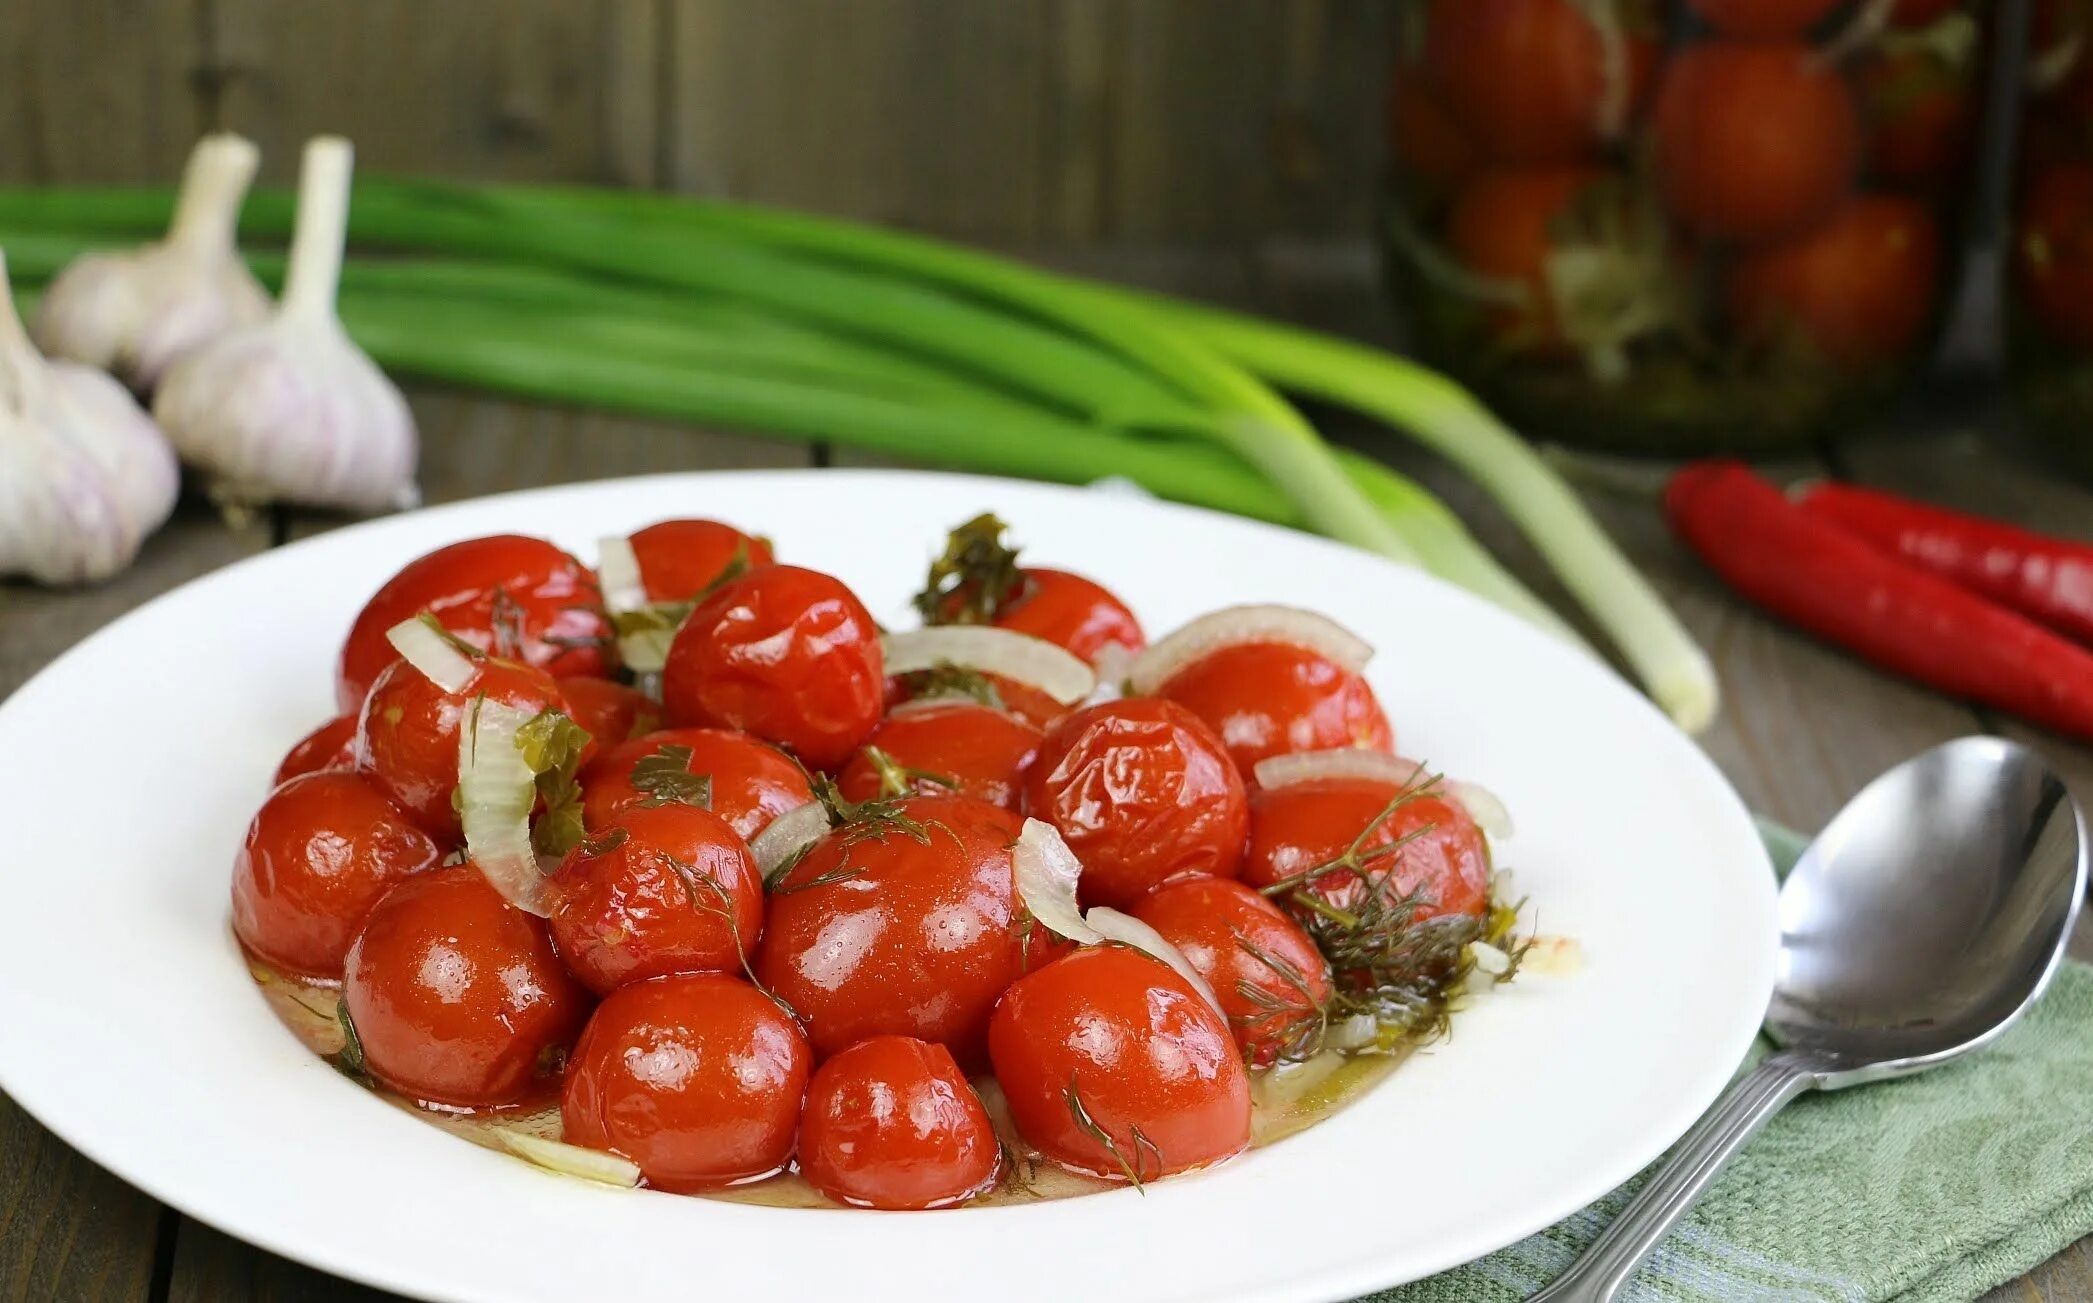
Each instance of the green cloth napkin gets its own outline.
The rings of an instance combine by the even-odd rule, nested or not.
[[[1623,1300],[1967,1300],[2023,1273],[2093,1231],[2093,967],[2067,962],[2037,1006],[1995,1046],[1951,1065],[1901,1081],[1799,1098],[1754,1138],[1622,1292]],[[1558,1275],[1617,1214],[1641,1177],[1563,1222],[1474,1263],[1369,1297],[1371,1303],[1494,1303],[1525,1298]],[[1776,867],[1784,875],[1804,844],[1792,831],[1761,824]]]

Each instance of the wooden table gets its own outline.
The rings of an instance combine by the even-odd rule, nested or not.
[[[1670,542],[1648,500],[1600,492],[1592,503],[1705,644],[1725,679],[1726,711],[1702,743],[1754,808],[1799,828],[1815,828],[1872,775],[1914,751],[1959,734],[1992,730],[2035,743],[2064,767],[2082,801],[2093,802],[2093,751],[1877,674],[1740,606]],[[240,1243],[157,1203],[76,1154],[0,1095],[0,1298],[205,1303],[380,1297]],[[423,390],[412,395],[424,440],[422,484],[432,504],[523,487],[675,469],[871,464],[845,449],[772,442],[616,417],[519,405],[459,394]],[[133,569],[97,590],[60,594],[0,584],[0,698],[81,637],[149,597],[228,562],[340,524],[329,518],[287,512],[232,528],[197,503],[186,503]],[[1784,476],[1835,474],[2017,518],[2059,532],[2093,533],[2093,494],[2061,487],[1952,434],[1840,443],[1771,469]],[[1194,282],[1200,290],[1324,323],[1359,324],[1371,299],[1358,260],[1317,258],[1309,267],[1289,266],[1283,251],[1268,264],[1231,269],[1220,283],[1201,262],[1144,255],[1110,261],[1103,269],[1168,288]],[[1384,453],[1440,490],[1519,574],[1566,611],[1571,606],[1518,536],[1460,480],[1396,444],[1392,435],[1339,424],[1331,432]],[[1990,1297],[2093,1303],[2093,1237]],[[2093,958],[2093,932],[2082,929],[2076,952]]]

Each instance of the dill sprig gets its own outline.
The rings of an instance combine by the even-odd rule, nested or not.
[[[1077,1128],[1102,1147],[1137,1191],[1144,1191],[1146,1179],[1160,1179],[1167,1171],[1160,1149],[1136,1124],[1129,1127],[1131,1158],[1109,1132],[1096,1120],[1082,1100],[1075,1077],[1073,1073],[1063,1096]],[[1154,1177],[1144,1178],[1145,1163],[1152,1159],[1154,1166]]]
[[[522,660],[525,637],[525,612],[505,586],[497,585],[492,589],[490,620],[492,653],[495,657],[508,660]]]
[[[983,513],[950,531],[944,552],[931,564],[924,589],[915,596],[912,603],[927,624],[984,624],[993,622],[1003,607],[1023,589],[1023,575],[1017,564],[1018,552],[1003,541],[1007,525],[992,513]]]
[[[879,780],[879,798],[892,799],[919,793],[919,784],[924,784],[950,792],[959,790],[959,781],[953,776],[903,765],[884,750],[876,746],[867,746],[862,754],[872,765]]]
[[[853,864],[850,850],[867,843],[882,843],[898,835],[926,846],[931,845],[933,829],[945,831],[949,836],[957,836],[937,820],[918,820],[902,809],[907,797],[877,797],[860,802],[850,801],[827,775],[814,775],[811,782],[814,793],[828,812],[832,835],[838,836],[843,852],[836,866],[797,883],[785,880],[795,861],[776,876],[772,894],[783,895],[814,889],[853,878],[864,871],[863,864]]]
[[[337,999],[335,1015],[343,1036],[343,1043],[340,1049],[325,1057],[325,1062],[350,1080],[367,1088],[375,1087],[375,1080],[369,1069],[363,1044],[344,999]]]
[[[982,671],[944,660],[927,669],[898,676],[909,701],[941,698],[964,699],[1000,711],[1007,710],[1005,701],[994,680]]]
[[[661,857],[684,887],[691,907],[720,919],[725,925],[734,946],[738,963],[747,981],[796,1021],[799,1015],[788,1002],[761,982],[754,971],[742,941],[731,894],[714,875],[664,852]]]

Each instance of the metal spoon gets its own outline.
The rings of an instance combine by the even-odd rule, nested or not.
[[[1781,1107],[1809,1089],[1834,1090],[1909,1074],[1937,1065],[1995,1040],[2038,997],[2061,961],[2087,884],[2087,828],[2063,783],[2034,751],[1997,737],[1966,737],[1926,751],[1873,781],[1839,813],[1804,853],[1779,894],[1781,948],[1766,1032],[1781,1048],[1736,1082],[1565,1275],[1533,1297],[1533,1303],[1606,1303],[1691,1206],[1735,1152]]]

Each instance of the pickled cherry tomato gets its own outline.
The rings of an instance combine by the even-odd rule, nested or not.
[[[865,746],[840,772],[837,785],[847,799],[858,801],[912,794],[959,794],[1013,810],[1019,805],[1022,774],[1040,746],[1042,731],[1001,711],[965,701],[941,701],[908,709],[887,717],[875,730]]]
[[[847,760],[879,722],[884,698],[884,673],[877,626],[856,595],[832,576],[792,566],[769,566],[724,584],[698,605],[674,637],[663,672],[664,705],[672,725],[737,728],[786,747],[811,768],[831,769]]]
[[[1084,865],[1080,888],[1084,902],[1123,908],[1166,879],[1193,872],[1231,878],[1237,872],[1247,820],[1245,786],[1221,741],[1193,712],[1173,701],[1130,698],[1091,706],[1069,715],[1048,732],[1025,778],[1024,811],[1055,826]]]
[[[406,661],[397,661],[384,670],[366,699],[357,734],[357,766],[445,846],[457,845],[463,831],[451,798],[459,778],[459,740],[461,723],[477,699],[501,702],[534,714],[548,709],[567,711],[566,702],[555,682],[541,670],[511,662],[489,659],[479,662],[477,674],[460,693],[448,693]]]
[[[1136,903],[1131,912],[1173,944],[1216,993],[1238,1046],[1250,1064],[1262,1066],[1313,1042],[1333,991],[1328,964],[1310,937],[1285,913],[1256,891],[1230,880],[1194,877],[1162,884]]]
[[[343,996],[370,1074],[385,1085],[424,1102],[455,1107],[492,1107],[518,1102],[536,1086],[557,1080],[563,1055],[589,1014],[589,996],[560,963],[544,922],[506,902],[470,862],[415,874],[393,889],[374,907],[347,955]]]
[[[1485,836],[1470,815],[1458,805],[1437,795],[1417,794],[1396,802],[1401,789],[1391,781],[1326,777],[1259,792],[1250,801],[1250,832],[1241,875],[1246,885],[1263,888],[1339,862],[1355,839],[1366,833],[1354,868],[1338,867],[1309,882],[1317,893],[1340,907],[1357,898],[1366,881],[1385,883],[1392,894],[1420,896],[1414,919],[1456,914],[1482,917],[1488,909],[1492,861]]]
[[[591,676],[572,676],[560,679],[559,687],[575,722],[590,734],[599,749],[614,746],[633,737],[657,730],[661,724],[658,705],[637,689],[607,679]]]
[[[395,884],[440,862],[442,851],[402,810],[363,776],[347,769],[324,769],[298,776],[274,789],[254,817],[235,861],[232,893],[234,930],[248,950],[285,973],[321,979],[339,979],[349,947],[369,912]]]
[[[354,767],[354,742],[358,719],[354,712],[332,718],[305,736],[286,754],[274,776],[272,787],[279,786],[295,777],[322,770]]]
[[[647,598],[653,602],[679,602],[693,600],[737,566],[744,571],[774,563],[770,542],[718,521],[707,519],[675,519],[656,523],[634,533],[629,539]]]
[[[357,711],[380,672],[399,658],[385,635],[396,624],[426,611],[466,643],[559,675],[604,673],[615,661],[609,652],[612,634],[594,574],[550,542],[525,536],[499,535],[460,542],[433,551],[406,566],[375,593],[356,618],[342,650],[337,677],[338,707],[347,714]]]
[[[1760,40],[1801,36],[1839,6],[1840,0],[1690,0],[1692,8],[1724,35]]]
[[[1088,578],[1066,571],[1040,567],[1022,567],[1018,586],[1002,598],[992,624],[1057,644],[1088,662],[1113,642],[1137,653],[1146,646],[1145,634],[1131,610],[1112,592]]]
[[[774,884],[755,966],[758,980],[799,1013],[816,1052],[826,1057],[874,1034],[906,1035],[945,1044],[963,1064],[979,1064],[989,1014],[996,1000],[1023,968],[1025,933],[1016,897],[1011,854],[1022,822],[1009,812],[969,797],[910,797],[886,807],[884,816],[839,828],[817,843]]]
[[[1244,643],[1221,648],[1182,667],[1158,688],[1157,695],[1183,705],[1207,724],[1221,740],[1247,783],[1258,761],[1274,755],[1326,749],[1355,748],[1384,752],[1393,750],[1393,734],[1371,686],[1361,676],[1309,649],[1277,643]]]
[[[805,1036],[777,1004],[745,982],[721,973],[660,977],[620,987],[599,1005],[571,1055],[562,1096],[562,1123],[566,1142],[621,1154],[637,1163],[648,1185],[672,1192],[696,1192],[751,1180],[780,1170],[790,1159],[813,1060]]]
[[[685,728],[653,732],[604,751],[582,774],[585,822],[592,831],[607,827],[627,808],[658,799],[676,784],[676,773],[705,777],[709,791],[708,809],[725,820],[744,839],[752,838],[776,816],[815,799],[805,771],[778,748],[744,733],[715,729]]]
[[[723,818],[695,806],[672,802],[654,808],[634,807],[617,812],[612,823],[570,851],[548,882],[549,922],[556,947],[572,973],[600,996],[630,981],[677,972],[739,971],[744,957],[752,951],[764,919],[762,878],[745,842]]]
[[[1183,978],[1160,961],[1132,949],[1112,945],[1081,949],[1016,981],[997,1006],[989,1035],[993,1067],[1019,1133],[1054,1163],[1102,1178],[1143,1182],[1221,1161],[1245,1149],[1250,1136],[1251,1106],[1248,1073],[1222,1016]]]
[[[1574,0],[1433,0],[1427,10],[1424,61],[1441,84],[1444,102],[1467,137],[1494,161],[1525,164],[1581,161],[1593,154],[1600,143],[1609,88],[1608,56],[1601,31]]]
[[[1073,710],[1040,688],[998,675],[969,670],[942,670],[888,678],[884,697],[889,709],[911,700],[947,700],[970,701],[1004,713],[1036,729],[1045,731]]]
[[[917,1210],[952,1206],[988,1189],[998,1177],[1002,1149],[985,1108],[945,1047],[898,1035],[868,1038],[830,1058],[812,1075],[801,1125],[798,1169],[815,1188],[839,1203],[889,1210]]]

